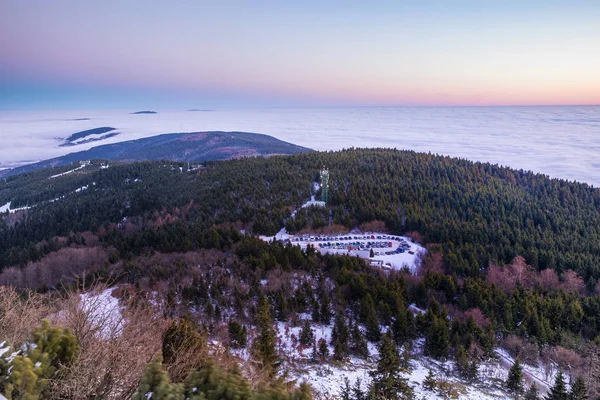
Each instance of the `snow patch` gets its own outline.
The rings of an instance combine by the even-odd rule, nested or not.
[[[10,213],[15,213],[15,212],[29,209],[35,206],[26,206],[15,208],[10,208],[11,202],[8,202],[8,203],[1,207],[0,208],[0,213],[4,213],[8,211]]]
[[[85,312],[99,335],[104,338],[108,338],[120,335],[124,325],[122,313],[123,308],[119,304],[119,300],[111,295],[116,288],[114,287],[105,290],[99,293],[84,293],[80,295],[81,305],[81,309]]]
[[[9,346],[3,347],[6,343],[6,341],[2,341],[4,342],[0,343],[0,357],[4,354],[10,350],[10,348]]]
[[[305,208],[313,206],[321,207],[325,207],[326,205],[326,203],[322,201],[319,201],[315,200],[315,196],[313,194],[310,201],[308,201],[301,206],[301,208]]]
[[[85,164],[72,170],[67,171],[63,173],[57,174],[49,177],[49,179],[58,177],[66,175],[81,169],[85,168],[86,165]]]

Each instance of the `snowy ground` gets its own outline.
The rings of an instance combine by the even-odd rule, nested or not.
[[[16,208],[10,208],[11,202],[9,202],[3,206],[0,207],[0,214],[8,211],[10,213],[14,213],[18,211],[30,209],[33,206],[27,206]]]
[[[478,369],[479,380],[475,382],[467,382],[457,376],[453,360],[442,362],[423,355],[424,338],[413,342],[409,370],[403,374],[413,388],[417,399],[444,399],[448,398],[494,400],[509,398],[503,386],[514,360],[506,351],[500,348],[494,349],[497,357],[481,363]],[[325,398],[336,398],[342,389],[347,377],[351,388],[359,378],[362,389],[367,388],[371,380],[369,372],[375,368],[378,357],[378,350],[375,344],[369,342],[369,359],[362,359],[352,356],[342,363],[332,361],[331,356],[328,362],[316,364],[311,363],[312,348],[302,346],[299,342],[301,326],[293,327],[290,323],[278,322],[275,326],[278,340],[278,351],[284,361],[284,368],[299,382],[306,382],[319,394]],[[534,382],[543,396],[553,384],[558,370],[552,367],[548,368],[540,363],[537,367],[522,364],[524,375],[524,385],[527,387]],[[330,357],[334,350],[330,343],[333,325],[313,325],[313,331],[316,343],[323,338],[328,344]],[[436,380],[443,383],[447,390],[446,393],[427,391],[422,384],[430,369],[433,372]],[[300,319],[310,319],[310,314],[299,314]]]
[[[81,169],[85,168],[86,164],[84,164],[72,170],[67,171],[63,173],[58,174],[50,176],[49,179],[58,177],[66,175]]]
[[[88,319],[93,321],[94,327],[102,337],[108,338],[120,335],[124,325],[122,313],[122,308],[119,304],[119,300],[112,294],[116,287],[112,287],[98,293],[84,293],[80,295],[81,303],[81,309],[88,314]]]
[[[371,380],[369,372],[375,368],[378,356],[378,349],[373,343],[369,343],[369,356],[366,360],[355,357],[351,357],[342,363],[332,361],[318,364],[314,364],[310,362],[312,348],[306,348],[298,343],[301,327],[293,327],[288,323],[279,322],[276,326],[278,341],[278,351],[284,359],[284,366],[289,372],[291,376],[301,382],[306,382],[319,394],[325,398],[336,398],[342,389],[347,377],[351,388],[360,378],[362,388],[366,390]],[[417,399],[435,399],[452,398],[451,396],[425,390],[422,384],[430,369],[434,372],[436,379],[444,382],[454,393],[457,399],[472,399],[491,400],[506,399],[507,395],[502,388],[502,382],[506,379],[507,371],[513,363],[507,364],[494,360],[488,363],[482,363],[479,369],[480,381],[476,383],[468,383],[453,375],[454,363],[450,361],[444,362],[436,361],[422,355],[423,340],[417,340],[411,354],[410,369],[402,375],[408,379],[410,385],[414,390]],[[333,348],[330,344],[332,325],[313,325],[315,340],[325,339],[328,344],[330,355],[333,354]],[[303,319],[311,318],[307,315],[299,315]]]

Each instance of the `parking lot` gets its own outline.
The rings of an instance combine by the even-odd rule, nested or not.
[[[299,245],[305,247],[310,244],[319,249],[341,250],[349,252],[364,251],[368,251],[373,250],[374,255],[390,255],[406,253],[415,254],[411,248],[411,244],[406,238],[398,236],[382,234],[352,234],[354,235],[332,236],[307,235],[291,236],[287,239],[290,243]]]

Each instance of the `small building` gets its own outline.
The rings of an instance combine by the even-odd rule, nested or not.
[[[370,266],[375,267],[382,267],[383,265],[383,260],[380,260],[370,259]]]

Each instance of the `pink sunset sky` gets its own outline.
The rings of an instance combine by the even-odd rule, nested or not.
[[[537,105],[600,104],[600,1],[312,1],[293,2],[277,1],[87,1],[3,0],[0,5],[0,109],[36,108],[187,107],[463,105]]]

